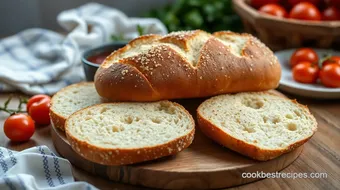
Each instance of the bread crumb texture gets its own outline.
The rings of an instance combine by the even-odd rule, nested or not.
[[[199,108],[199,112],[203,117],[214,125],[235,138],[257,146],[263,149],[282,149],[286,148],[290,145],[309,137],[315,132],[317,124],[315,118],[311,115],[306,107],[299,105],[295,102],[272,94],[259,92],[252,93],[240,93],[232,95],[222,95],[214,97],[204,102]]]
[[[102,102],[100,97],[96,91],[95,86],[94,88],[94,83],[77,83],[79,84],[74,84],[67,87],[63,89],[53,96],[53,98],[51,104],[51,110],[65,118],[69,117],[71,114],[81,109],[92,105],[97,104]]]
[[[194,128],[194,124],[190,115],[186,112],[184,108],[178,105],[168,101],[159,101],[161,102],[145,103],[109,103],[92,106],[77,112],[68,119],[66,125],[68,133],[79,140],[87,142],[88,144],[103,148],[128,148],[142,148],[154,146],[167,143],[178,138],[189,134]]]

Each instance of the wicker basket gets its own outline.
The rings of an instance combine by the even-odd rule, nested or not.
[[[233,0],[233,4],[235,11],[239,14],[242,19],[246,32],[256,35],[273,50],[278,50],[306,46],[312,47],[327,48],[336,47],[336,49],[340,49],[340,21],[327,21],[329,22],[321,21],[305,21],[290,19],[284,19],[260,13],[249,5],[249,0]]]

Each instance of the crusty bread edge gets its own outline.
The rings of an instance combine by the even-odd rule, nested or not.
[[[194,138],[195,130],[195,124],[194,120],[187,110],[181,105],[174,102],[170,102],[181,108],[189,117],[193,128],[190,132],[173,140],[161,145],[152,146],[141,148],[105,148],[89,144],[88,142],[78,139],[72,135],[68,129],[67,120],[65,126],[65,130],[66,136],[73,150],[77,153],[84,158],[93,162],[98,163],[104,165],[125,165],[137,163],[152,160],[159,158],[176,154],[181,151],[188,147],[192,142]],[[99,106],[103,104],[98,104],[80,110],[72,114],[70,117],[77,115],[81,110],[90,109],[95,106]],[[118,102],[114,103],[102,103],[105,104],[121,104]]]
[[[59,114],[52,109],[50,109],[50,118],[55,127],[63,131],[65,131],[65,127],[64,126],[67,118]],[[60,90],[55,94],[52,97],[50,102],[51,102],[50,108],[52,108],[52,105],[54,101],[56,95],[60,93],[62,93],[70,88],[72,88],[86,84],[90,84],[92,83],[94,86],[94,82],[80,82],[80,83],[71,84],[71,85],[65,87]]]
[[[281,97],[289,100],[300,107],[306,110],[310,118],[314,119],[315,126],[312,128],[313,132],[310,136],[299,141],[284,148],[280,149],[264,149],[255,145],[251,144],[232,136],[213,124],[209,120],[205,119],[203,115],[199,111],[202,104],[197,108],[197,117],[198,125],[202,132],[207,136],[218,143],[232,150],[256,160],[265,161],[273,159],[283,154],[291,151],[297,148],[302,145],[306,142],[314,135],[317,130],[317,122],[313,115],[310,112],[307,106],[299,104],[296,100],[291,100],[287,98],[280,96]],[[262,92],[267,93],[273,95],[279,95],[269,92]],[[206,100],[207,101],[210,99]]]

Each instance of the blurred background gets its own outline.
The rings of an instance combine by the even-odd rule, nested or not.
[[[3,37],[11,35],[28,28],[36,27],[48,29],[62,32],[63,30],[58,24],[56,20],[57,15],[64,10],[75,8],[89,2],[95,2],[113,7],[120,10],[130,17],[157,17],[167,26],[170,31],[201,28],[208,31],[225,29],[240,30],[241,23],[238,16],[232,12],[231,0],[185,0],[187,1],[179,0],[112,0],[113,1],[97,0],[93,1],[87,0],[60,0],[56,1],[36,0],[12,0],[10,1],[0,1],[0,30],[0,36]]]
[[[87,0],[60,0],[56,1],[46,0],[12,0],[8,1],[0,1],[0,25],[2,26],[0,29],[0,36],[6,36],[14,34],[22,30],[29,28],[36,27],[49,29],[58,31],[62,31],[62,29],[58,24],[56,20],[57,15],[62,11],[78,7],[86,3],[91,2],[97,2],[101,4],[110,6],[119,9],[129,16],[141,16],[152,9],[163,6],[167,4],[172,3],[177,0],[114,0],[110,1],[104,0],[97,0],[93,1]],[[14,11],[18,14],[13,14]]]

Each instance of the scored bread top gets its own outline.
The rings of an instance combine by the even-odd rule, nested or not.
[[[135,39],[124,47],[114,52],[109,56],[105,60],[98,70],[95,77],[95,85],[98,92],[101,96],[114,100],[139,101],[151,101],[163,99],[183,98],[187,98],[207,96],[230,92],[251,91],[257,91],[271,89],[277,87],[281,74],[281,69],[277,59],[274,55],[272,51],[257,39],[249,34],[239,34],[227,31],[219,32],[212,34],[199,30],[194,31],[174,32],[164,36],[156,35],[146,35]]]
[[[112,165],[130,164],[142,161],[154,159],[164,156],[175,154],[190,145],[193,139],[195,127],[194,122],[192,117],[181,105],[167,101],[144,103],[108,103],[100,104],[83,109],[71,115],[67,120],[65,126],[66,135],[74,150],[87,159],[100,163]]]
[[[291,150],[302,144],[314,134],[317,128],[317,123],[314,117],[312,116],[307,107],[301,105],[294,101],[266,92],[255,92],[251,93],[241,93],[230,95],[222,95],[211,98],[202,103],[197,110],[198,114],[200,127],[208,136],[227,147],[246,155],[261,160],[271,159],[281,154]]]
[[[82,83],[73,84],[64,88],[58,92],[52,97],[51,102],[50,111],[51,119],[55,127],[59,128],[63,130],[65,121],[70,115],[79,110],[86,107],[103,102],[102,98],[97,93],[93,82],[80,82]]]

